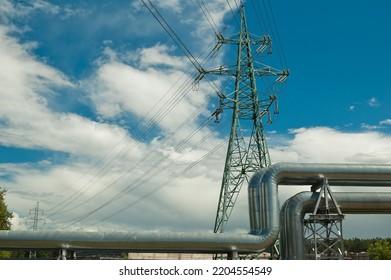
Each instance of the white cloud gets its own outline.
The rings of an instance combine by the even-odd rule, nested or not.
[[[20,217],[18,213],[14,212],[13,213],[13,218],[11,219],[12,229],[13,230],[27,230],[28,228],[26,224],[26,219]]]
[[[391,163],[391,136],[375,132],[343,132],[327,127],[314,127],[312,128],[303,128],[292,130],[293,138],[287,146],[273,149],[271,151],[274,155],[272,158],[274,162],[287,161],[286,156],[291,160],[298,162],[315,162],[358,163]]]
[[[178,12],[182,11],[181,1],[177,0],[169,0],[165,1],[158,1],[157,4],[161,7],[165,9],[172,10]]]
[[[185,68],[190,66],[189,63],[190,63],[186,58],[169,55],[169,52],[174,50],[171,47],[171,49],[166,45],[157,44],[154,47],[141,49],[139,53],[140,65],[142,68],[146,68],[152,66],[152,67],[167,66],[177,69],[181,69],[186,70]]]
[[[159,127],[164,129],[171,130],[176,128],[188,118],[195,114],[192,120],[186,125],[190,128],[193,128],[197,121],[197,115],[204,114],[210,115],[206,108],[203,108],[205,102],[208,94],[213,94],[212,89],[205,95],[202,85],[199,91],[192,92],[192,88],[193,78],[181,70],[185,64],[180,58],[170,55],[166,52],[168,48],[161,45],[154,46],[156,47],[139,50],[139,65],[143,65],[142,70],[123,63],[116,58],[119,56],[114,53],[111,54],[109,61],[101,63],[97,69],[96,76],[86,83],[86,85],[91,93],[91,98],[94,103],[99,114],[108,119],[117,117],[124,113],[133,114],[140,118],[144,118],[145,122],[158,122]],[[165,68],[160,68],[163,64],[171,67]],[[153,54],[151,57],[145,54]],[[179,70],[173,67],[179,67]]]
[[[391,119],[387,119],[382,121],[381,120],[380,125],[391,125]]]
[[[71,160],[61,164],[53,164],[49,158],[37,164],[1,164],[0,169],[3,177],[13,180],[1,179],[2,184],[11,191],[8,194],[9,204],[22,217],[40,200],[43,210],[49,210],[66,201],[60,208],[65,213],[49,217],[47,221],[50,228],[61,228],[62,224],[55,224],[77,217],[116,197],[122,192],[121,196],[102,211],[83,221],[84,225],[100,219],[107,213],[115,212],[118,207],[137,200],[164,182],[168,181],[190,163],[200,158],[212,147],[216,145],[217,139],[209,138],[207,142],[192,150],[186,143],[179,149],[174,148],[178,143],[175,138],[155,149],[162,142],[156,139],[150,146],[132,140],[119,126],[100,123],[73,113],[60,113],[52,111],[47,99],[48,95],[55,94],[65,88],[73,89],[78,86],[70,82],[64,74],[36,59],[30,52],[30,45],[23,45],[8,35],[4,27],[1,34],[2,38],[0,45],[0,93],[1,104],[6,104],[0,113],[1,125],[0,140],[2,145],[65,152],[71,154]],[[148,112],[161,96],[183,73],[176,70],[158,71],[151,67],[142,71],[124,64],[116,60],[116,56],[113,52],[108,62],[102,62],[98,67],[97,76],[91,81],[98,82],[98,89],[96,98],[102,98],[100,105],[101,113],[106,116],[113,116],[126,112],[141,116]],[[200,205],[180,205],[179,200],[165,215],[160,208],[151,208],[141,203],[136,212],[146,214],[133,218],[135,227],[141,228],[146,222],[160,226],[172,222],[179,227],[181,222],[172,218],[170,213],[178,211],[182,217],[190,215],[197,221],[205,223],[196,208]],[[206,194],[211,181],[218,186],[217,179],[221,175],[210,166],[222,166],[221,161],[225,156],[211,158],[182,177],[191,201],[201,189],[189,185],[202,186]],[[162,128],[175,128],[187,118],[206,98],[201,91],[184,99],[161,123]],[[173,198],[168,192],[151,199],[157,205],[170,205],[169,200]],[[129,215],[128,211],[111,220],[121,224]],[[164,155],[168,156],[168,169],[163,169],[164,165],[156,164]],[[211,203],[209,207],[202,206],[203,211],[211,211],[206,215],[213,216],[215,205]],[[181,67],[173,57],[172,61],[167,53],[167,65]],[[192,120],[184,130],[192,130],[197,128],[196,121]],[[105,155],[108,155],[94,167],[93,162]],[[218,194],[214,194],[202,203],[213,201]],[[197,141],[206,132],[199,134],[192,141]],[[164,48],[158,50],[158,55],[164,55]],[[183,130],[179,138],[187,138],[186,134]],[[114,110],[116,106],[121,107],[119,111]],[[144,65],[151,65],[151,60]],[[191,183],[185,178],[192,178]],[[155,174],[148,177],[148,173]],[[213,192],[218,192],[218,187]],[[169,95],[166,100],[173,96]]]
[[[99,60],[96,76],[87,81],[82,81],[83,88],[98,89],[92,96],[101,115],[108,118],[127,113],[140,117],[145,115],[161,99],[156,110],[163,109],[165,103],[170,114],[157,121],[163,130],[173,130],[195,112],[179,135],[174,135],[170,142],[154,141],[150,146],[132,140],[121,127],[97,122],[71,112],[56,112],[50,107],[49,96],[60,94],[64,90],[79,90],[77,84],[70,81],[63,73],[39,60],[33,54],[35,43],[21,43],[9,35],[10,28],[2,26],[0,30],[0,93],[1,104],[7,104],[0,113],[0,142],[5,146],[57,151],[70,154],[70,159],[62,164],[55,163],[48,158],[36,164],[20,163],[0,165],[1,183],[10,191],[7,198],[12,209],[17,210],[22,218],[38,200],[42,202],[42,209],[47,210],[67,201],[63,206],[66,211],[62,215],[49,217],[47,222],[57,222],[78,217],[124,192],[119,201],[115,200],[104,212],[98,211],[97,215],[83,221],[85,225],[92,221],[101,219],[104,213],[112,213],[120,206],[135,201],[164,182],[168,182],[189,164],[200,158],[220,141],[212,136],[195,148],[191,148],[185,141],[179,149],[177,139],[187,138],[188,133],[198,128],[196,116],[202,114],[211,115],[202,105],[208,96],[203,93],[202,83],[199,91],[188,94],[192,78],[182,72],[189,62],[182,58],[170,54],[172,49],[162,44],[139,50],[139,64],[142,70],[127,65],[120,61],[115,51],[106,48],[107,61]],[[179,227],[183,220],[191,227],[193,218],[205,226],[206,220],[198,214],[203,211],[205,216],[213,216],[216,206],[211,202],[209,207],[199,206],[215,199],[220,188],[209,190],[210,181],[219,186],[220,171],[209,167],[222,166],[224,152],[218,157],[214,156],[182,176],[179,182],[173,184],[181,189],[171,193],[170,186],[166,186],[169,191],[150,199],[157,205],[168,205],[166,215],[160,207],[152,208],[141,203],[136,212],[146,214],[133,217],[135,227],[144,227],[146,222],[160,226],[167,223],[161,217],[165,217]],[[200,185],[208,197],[195,205],[182,205],[177,194],[184,190],[190,203],[200,191]],[[167,173],[157,171],[166,167],[155,163],[165,155],[169,158]],[[194,143],[210,132],[207,127],[191,139]],[[169,90],[178,80],[182,77],[178,85],[187,81],[188,88]],[[112,219],[120,224],[129,217],[129,211]],[[46,2],[36,0],[34,9],[42,9]],[[92,166],[94,162],[104,154],[108,155],[98,165]],[[172,217],[173,212],[183,213],[181,221]],[[170,201],[174,195],[177,200],[174,207]],[[169,92],[164,100],[160,98],[164,92]],[[131,160],[126,158],[132,147]],[[15,12],[14,6],[10,6],[10,14]],[[139,186],[135,191],[129,192],[135,185]],[[177,107],[170,106],[181,100]],[[149,172],[155,176],[145,177]],[[181,184],[188,185],[185,190]],[[161,145],[155,150],[155,145]]]
[[[35,11],[41,11],[50,14],[56,15],[60,13],[60,7],[49,2],[41,0],[32,0],[25,3],[15,3],[15,1],[5,0],[0,2],[0,19],[7,21],[13,18],[25,17],[29,15]]]
[[[378,125],[371,125],[364,123],[363,123],[359,126],[362,126],[360,127],[364,129],[373,130],[379,129],[382,127]]]
[[[13,38],[7,35],[7,28],[0,26],[0,103],[3,104],[0,112],[1,136],[0,141],[1,145],[38,149],[46,149],[65,152],[80,156],[93,156],[109,147],[116,145],[125,135],[125,131],[120,127],[99,123],[73,113],[57,113],[52,111],[47,102],[47,97],[53,93],[62,89],[76,87],[61,72],[37,60],[30,52],[30,44],[25,45],[18,42]]]
[[[368,102],[368,105],[372,107],[377,107],[381,106],[381,104],[376,97],[372,97]]]

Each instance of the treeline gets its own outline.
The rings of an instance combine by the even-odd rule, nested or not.
[[[378,241],[382,241],[383,240],[387,241],[391,244],[391,238],[377,238],[367,239],[353,238],[351,239],[345,239],[344,242],[344,250],[350,252],[357,253],[364,252],[368,252],[368,250],[369,246],[374,244]]]
[[[350,239],[344,239],[344,251],[352,253],[358,253],[367,252],[369,256],[369,259],[376,260],[391,260],[391,238],[381,238],[365,239],[354,238]]]

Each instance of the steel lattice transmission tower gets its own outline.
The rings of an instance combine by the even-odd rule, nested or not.
[[[30,225],[28,228],[28,230],[36,231],[41,230],[45,222],[45,220],[42,216],[44,215],[44,212],[41,208],[40,210],[39,202],[37,202],[36,205],[36,207],[32,209],[30,209],[29,215],[26,220],[26,224]]]
[[[247,26],[244,5],[241,5],[240,30],[234,37],[226,38],[221,34],[217,34],[217,44],[215,49],[219,49],[224,44],[237,45],[237,58],[236,67],[220,66],[211,70],[202,69],[196,81],[208,74],[231,76],[235,77],[235,85],[233,97],[228,97],[222,93],[218,93],[220,100],[220,106],[214,113],[217,120],[223,109],[228,108],[233,110],[231,129],[223,176],[215,223],[214,232],[223,232],[229,219],[243,183],[248,181],[253,172],[270,165],[270,158],[266,142],[262,120],[263,116],[268,116],[270,121],[270,107],[275,106],[275,113],[278,113],[277,98],[275,93],[271,92],[274,87],[270,86],[270,91],[260,96],[257,87],[256,76],[275,76],[273,83],[283,83],[289,74],[289,70],[278,70],[263,64],[260,69],[254,67],[253,53],[251,47],[256,46],[256,53],[264,52],[271,53],[271,38],[267,35],[257,37],[249,33]],[[252,133],[246,135],[247,130]]]
[[[36,206],[34,209],[30,209],[29,215],[26,220],[26,224],[30,224],[32,225],[28,227],[28,230],[36,231],[41,230],[45,220],[45,219],[41,217],[44,215],[44,211],[43,210],[39,208],[39,201],[38,203],[37,201]],[[37,255],[36,252],[37,251],[30,251],[29,254],[29,258],[31,259],[35,259]]]

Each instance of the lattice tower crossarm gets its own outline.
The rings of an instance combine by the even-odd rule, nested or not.
[[[221,34],[217,35],[218,42],[215,49],[220,49],[221,45],[226,44],[230,44],[237,45],[237,55],[236,68],[232,68],[225,66],[220,66],[210,70],[201,69],[199,76],[195,79],[198,81],[208,74],[231,76],[235,76],[235,86],[233,99],[229,98],[222,94],[218,95],[221,99],[220,106],[233,109],[231,128],[225,164],[215,222],[214,232],[223,232],[229,219],[241,189],[244,182],[248,182],[253,172],[269,165],[270,165],[270,158],[264,133],[262,117],[266,115],[270,115],[270,109],[273,104],[277,105],[277,98],[275,94],[271,94],[259,100],[256,82],[256,76],[277,76],[276,83],[283,82],[289,74],[289,70],[278,70],[265,65],[261,68],[254,68],[251,45],[260,45],[257,50],[262,51],[271,47],[271,41],[270,36],[255,37],[248,32],[244,7],[242,4],[241,13],[240,29],[239,33],[231,38],[226,38]],[[251,134],[245,136],[243,132],[251,126]]]

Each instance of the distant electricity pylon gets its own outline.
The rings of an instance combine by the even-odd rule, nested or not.
[[[36,231],[41,230],[45,222],[45,219],[43,218],[44,212],[43,210],[39,208],[39,202],[37,202],[36,205],[36,207],[32,209],[30,209],[29,215],[26,220],[26,224],[28,225],[28,230]]]
[[[26,219],[26,223],[28,226],[28,230],[36,231],[41,230],[45,222],[45,219],[41,216],[45,215],[43,210],[39,208],[39,202],[37,202],[35,208],[31,209],[30,210],[28,217]],[[36,259],[37,253],[36,255],[36,251],[30,251],[29,254],[29,258],[32,259]]]
[[[220,99],[220,105],[213,114],[217,120],[225,107],[233,110],[231,129],[220,193],[214,228],[215,233],[224,231],[244,181],[248,182],[253,172],[270,165],[270,158],[266,142],[262,120],[264,116],[268,116],[268,122],[271,122],[271,111],[273,107],[275,115],[279,113],[278,108],[277,97],[274,91],[275,85],[284,82],[289,74],[289,70],[278,70],[267,65],[258,63],[261,67],[254,67],[254,61],[251,47],[255,45],[256,53],[262,53],[271,54],[271,38],[267,34],[260,37],[249,34],[247,26],[244,5],[241,5],[240,30],[237,35],[227,38],[221,34],[217,34],[217,44],[215,50],[220,49],[223,44],[237,45],[237,59],[236,68],[223,65],[209,70],[202,69],[195,81],[197,82],[208,74],[230,76],[235,77],[235,88],[232,96],[221,93],[217,93]],[[262,90],[262,94],[257,91],[256,76],[269,77],[276,77],[266,88]]]

